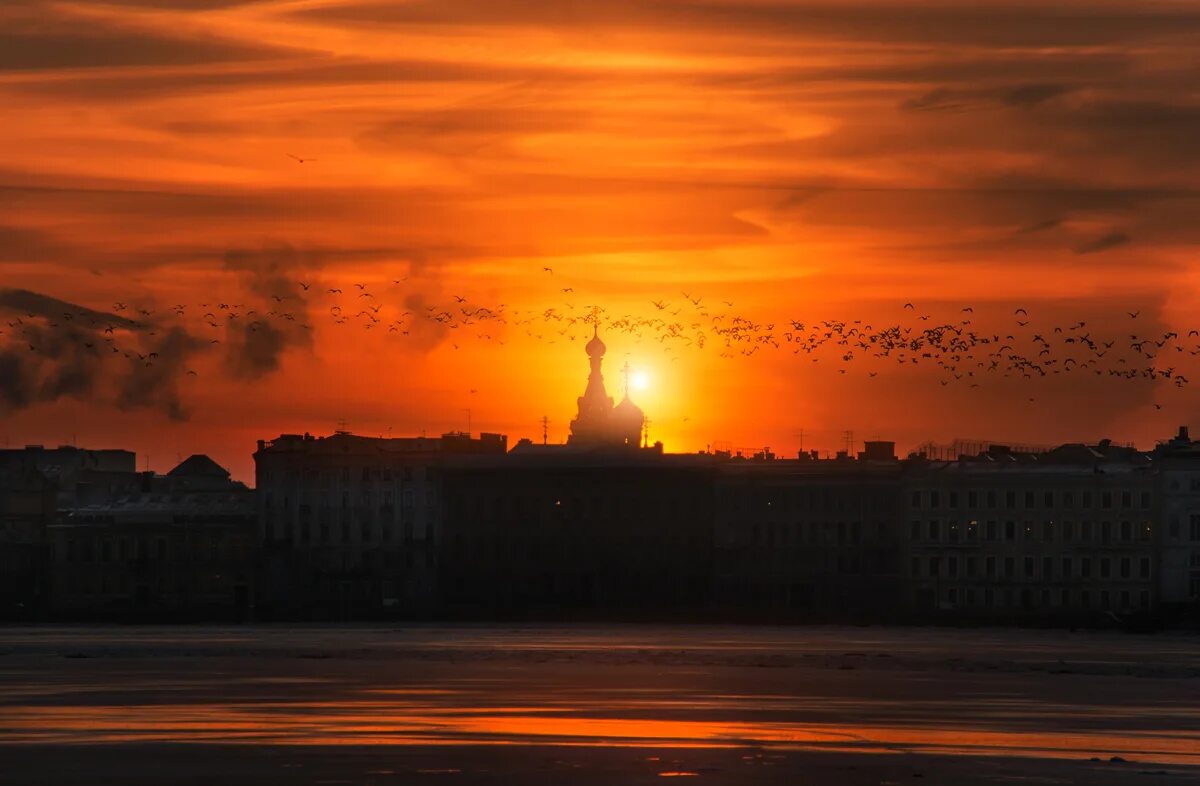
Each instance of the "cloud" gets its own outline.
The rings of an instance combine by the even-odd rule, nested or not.
[[[1095,239],[1084,243],[1075,247],[1075,253],[1081,255],[1101,252],[1125,245],[1131,242],[1131,238],[1123,232],[1119,231],[1114,231],[1106,234]]]
[[[901,103],[901,108],[910,111],[959,111],[986,106],[997,106],[1023,108],[1036,106],[1071,92],[1074,88],[1066,85],[1030,83],[978,89],[968,89],[939,87]]]
[[[127,359],[127,372],[120,383],[116,401],[118,407],[122,409],[152,408],[164,412],[171,420],[178,421],[186,420],[188,416],[179,387],[192,357],[206,346],[182,328],[175,325],[151,345],[146,360],[136,355]]]
[[[302,285],[303,278],[323,266],[322,253],[302,250],[286,243],[278,243],[257,250],[237,249],[225,252],[225,268],[238,273],[242,283],[260,302],[260,315],[251,320],[248,316],[229,323],[227,333],[226,366],[234,376],[243,379],[256,379],[277,370],[287,349],[292,346],[312,348],[312,335],[308,305],[309,295]]]
[[[131,320],[116,314],[99,311],[41,293],[22,289],[1,289],[0,310],[11,316],[0,339],[0,412],[17,412],[39,403],[53,402],[66,398],[109,403],[124,409],[149,408],[161,410],[174,420],[187,417],[178,386],[191,358],[206,347],[180,326],[167,326],[165,334],[160,334],[161,325]]]

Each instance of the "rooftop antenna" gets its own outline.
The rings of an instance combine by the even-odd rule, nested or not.
[[[798,437],[800,441],[799,444],[799,452],[802,453],[804,452],[804,442],[805,432],[803,427],[801,427],[798,433],[793,435]]]
[[[344,418],[339,418],[335,424],[338,431],[344,432],[348,432],[348,421]]]
[[[644,418],[644,438],[643,447],[649,447],[648,439],[649,429],[651,422],[649,418]]]
[[[470,437],[471,433],[471,409],[466,407],[463,411],[467,414],[467,436]]]
[[[543,444],[544,446],[548,444],[548,425],[549,421],[548,416],[544,415],[541,420],[542,430]]]

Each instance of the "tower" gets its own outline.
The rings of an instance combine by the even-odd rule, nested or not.
[[[637,445],[644,418],[640,409],[628,398],[628,366],[626,370],[625,394],[620,404],[614,407],[613,399],[606,393],[602,371],[602,363],[607,347],[598,335],[598,327],[594,325],[593,338],[584,346],[589,359],[590,372],[584,394],[577,399],[578,413],[575,419],[571,421],[568,443],[579,445]]]

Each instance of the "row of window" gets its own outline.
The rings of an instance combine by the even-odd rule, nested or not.
[[[985,508],[989,509],[1044,508],[1073,508],[1090,509],[1096,507],[1103,509],[1132,509],[1136,506],[1144,510],[1151,509],[1153,502],[1152,493],[1147,490],[1109,490],[1095,491],[1089,490],[1035,491],[995,490],[934,490],[913,490],[910,494],[910,507],[937,509],[943,507],[954,509],[964,507],[968,509]]]
[[[197,561],[223,559],[247,553],[247,539],[239,536],[227,537],[213,532],[207,536],[195,534],[186,542],[169,542],[166,537],[149,538],[144,536],[112,538],[101,537],[68,538],[59,540],[54,546],[54,558],[71,562],[97,562],[104,563],[140,560],[166,561],[169,556],[177,560],[193,560]]]
[[[884,522],[865,523],[861,521],[779,522],[755,522],[740,530],[744,532],[749,531],[752,544],[770,547],[814,544],[860,545],[865,535],[873,540],[873,544],[881,544],[888,530]]]
[[[370,490],[363,489],[358,498],[359,502],[362,506],[369,507],[374,506],[376,497]],[[382,506],[390,507],[395,504],[396,496],[392,490],[386,489],[378,497]],[[334,499],[328,491],[321,491],[316,497],[320,506],[326,508],[332,508]],[[414,495],[412,490],[403,490],[399,498],[402,506],[410,508],[414,505]],[[264,508],[270,509],[275,506],[276,498],[273,491],[263,491],[262,499]],[[314,495],[307,491],[300,491],[298,497],[300,506],[311,505]],[[349,491],[342,491],[340,495],[340,507],[346,508],[351,506],[351,495]],[[283,495],[281,508],[288,509],[292,501],[291,497]]]
[[[1112,591],[1105,589],[1096,590],[1084,589],[1078,590],[1045,588],[1035,594],[1028,589],[1017,592],[1011,589],[973,588],[948,587],[942,591],[939,600],[949,606],[959,608],[1036,608],[1047,609],[1055,607],[1123,611],[1132,611],[1135,599],[1138,608],[1149,609],[1152,594],[1147,590],[1141,590],[1134,593],[1128,590]]]
[[[911,556],[910,573],[912,577],[948,578],[1039,579],[1044,581],[1101,579],[1146,580],[1151,579],[1152,561],[1148,556],[1135,557],[1123,556],[1118,558],[1102,557],[1096,558],[1065,555],[1058,558],[1045,556],[1040,559],[1028,555],[1022,558],[989,556],[985,557],[963,556]]]
[[[1100,543],[1146,541],[1152,538],[1152,526],[1149,521],[1135,522],[1124,520],[1119,522],[1065,521],[1018,522],[1011,520],[1001,522],[994,520],[981,521],[975,520],[964,521],[931,519],[927,521],[915,520],[910,521],[909,535],[912,541],[960,542],[981,541],[1018,541]]]
[[[745,491],[735,488],[719,492],[718,503],[722,509],[730,511],[771,511],[792,513],[804,511],[825,511],[877,513],[893,510],[897,498],[892,494],[865,493],[861,488],[841,487],[835,491],[827,488],[803,489],[780,489]]]
[[[316,543],[323,544],[355,542],[353,535],[357,534],[357,543],[389,543],[400,536],[405,543],[412,543],[417,533],[412,518],[403,521],[403,533],[397,533],[394,522],[384,522],[378,525],[368,518],[359,519],[357,527],[352,527],[351,521],[344,519],[334,526],[328,519],[317,522],[309,520],[298,522],[294,527],[292,521],[277,522],[269,517],[264,523],[264,536],[267,541],[281,540],[305,544]],[[429,541],[432,537],[432,525],[427,520],[420,531],[423,540]]]
[[[293,484],[301,482],[310,487],[329,488],[333,482],[350,483],[352,478],[363,483],[378,482],[390,482],[396,480],[408,482],[425,478],[426,471],[425,467],[404,467],[395,469],[387,467],[356,467],[344,466],[339,468],[318,469],[302,469],[298,468],[280,469],[260,469],[258,477],[259,486],[264,486],[274,481]]]

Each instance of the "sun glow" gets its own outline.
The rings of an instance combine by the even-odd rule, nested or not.
[[[651,378],[648,372],[644,371],[633,371],[630,376],[630,386],[633,390],[640,391],[648,390],[651,386]]]

